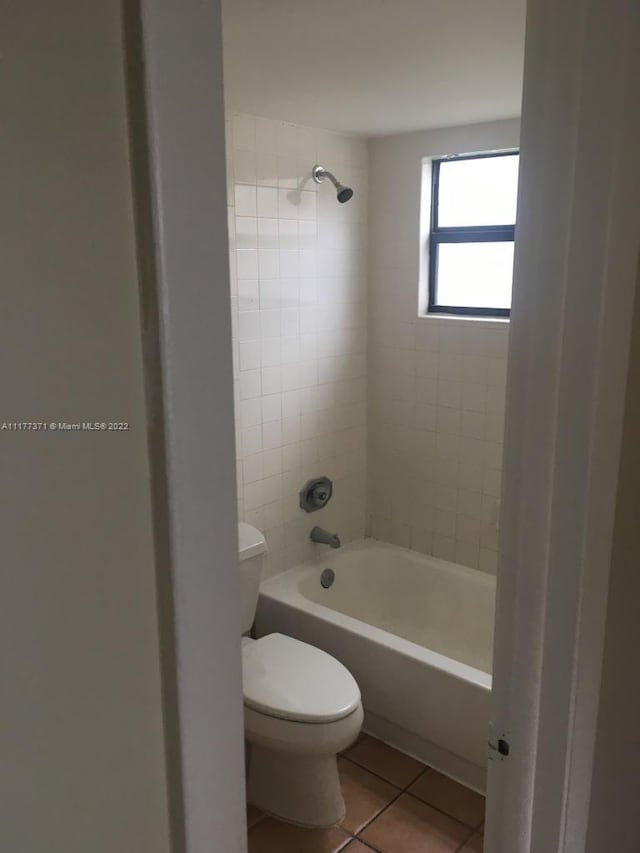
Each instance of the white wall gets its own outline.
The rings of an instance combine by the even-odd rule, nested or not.
[[[326,527],[346,541],[364,535],[366,443],[366,343],[367,153],[365,141],[357,138],[236,113],[228,121],[228,191],[235,362],[239,516],[267,533],[269,575],[308,559],[318,547],[309,542],[309,532],[315,523]],[[334,496],[327,508],[309,515],[299,508],[298,493],[307,479],[324,474],[334,479]],[[319,187],[310,176],[316,161],[335,172],[340,180],[354,188],[354,198],[340,205],[328,181]]]
[[[423,161],[433,156],[518,147],[520,121],[514,120],[377,138],[370,141],[370,151],[369,450],[368,526],[372,536],[487,571],[495,572],[498,544],[496,523],[501,476],[508,323],[462,319],[425,318],[419,290],[426,250],[421,234],[421,204],[429,205],[429,193],[421,203]]]
[[[169,850],[148,468],[135,254],[125,112],[120,4],[66,0],[34,8],[11,0],[3,5],[2,68],[3,133],[0,145],[3,306],[0,314],[2,421],[128,421],[129,432],[1,432],[2,540],[0,763],[0,849],[25,853],[160,853]]]
[[[603,665],[586,851],[593,853],[610,849],[625,853],[640,850],[640,825],[638,821],[638,797],[640,754],[640,692],[636,652],[640,645],[640,621],[636,610],[640,596],[640,528],[638,524],[638,484],[640,480],[640,447],[638,443],[640,428],[640,275],[639,267],[627,389],[611,568]]]

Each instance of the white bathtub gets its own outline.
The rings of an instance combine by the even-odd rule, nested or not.
[[[317,560],[279,575],[262,583],[256,619],[257,637],[276,630],[315,645],[332,654],[350,669],[360,685],[366,714],[364,729],[474,788],[484,791],[488,729],[495,591],[494,576],[373,540],[363,540],[334,552],[326,549]],[[326,590],[320,584],[320,574],[325,567],[335,570],[334,584]]]

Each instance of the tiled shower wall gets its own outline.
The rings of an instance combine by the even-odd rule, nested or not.
[[[357,138],[236,113],[228,121],[228,189],[237,439],[239,516],[266,532],[269,550],[267,572],[269,576],[309,558],[318,547],[309,542],[310,528],[317,523],[340,535],[344,542],[365,535],[366,430],[367,263],[367,142]],[[326,508],[310,515],[298,508],[298,493],[305,481],[321,474],[334,479],[334,497]],[[329,182],[319,186],[310,178],[314,163],[322,163],[355,191],[352,201],[340,205]]]
[[[368,530],[374,537],[494,573],[498,546],[497,518],[500,495],[508,322],[425,317],[423,271],[427,252],[420,231],[421,207],[429,198],[421,199],[423,160],[434,156],[518,147],[519,121],[511,120],[488,124],[386,137],[370,141],[370,283]]]

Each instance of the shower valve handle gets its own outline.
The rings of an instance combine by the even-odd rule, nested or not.
[[[309,496],[311,502],[317,505],[323,505],[326,501],[328,496],[328,492],[325,487],[320,486],[316,486],[311,492]]]
[[[326,477],[320,477],[307,482],[300,493],[300,507],[307,512],[313,512],[324,507],[332,497],[333,485],[330,479]]]

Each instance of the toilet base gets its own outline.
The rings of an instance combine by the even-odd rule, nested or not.
[[[258,808],[286,821],[309,827],[328,827],[341,822],[345,814],[345,806],[338,774],[336,754],[323,755],[290,753],[253,743],[250,749],[248,783],[248,802]]]

